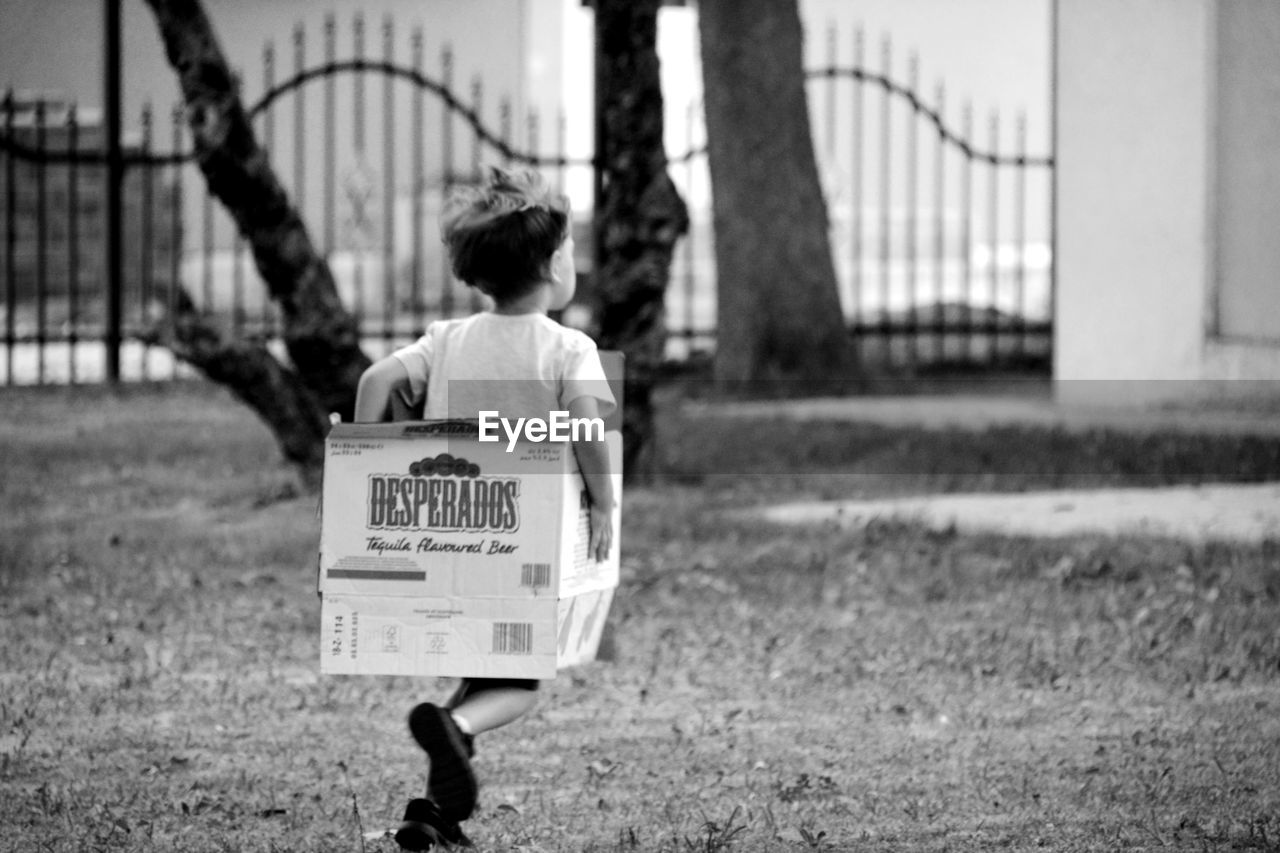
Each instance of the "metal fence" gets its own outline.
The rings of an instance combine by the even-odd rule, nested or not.
[[[1047,373],[1050,368],[1053,324],[1052,205],[1053,157],[1028,154],[1026,115],[1019,113],[1010,124],[992,110],[983,140],[979,142],[971,104],[948,110],[945,86],[939,82],[928,97],[922,94],[916,56],[907,57],[905,79],[895,76],[891,39],[882,39],[877,69],[869,66],[865,33],[859,28],[845,34],[832,27],[826,32],[826,55],[821,66],[807,71],[811,126],[828,208],[831,244],[845,320],[865,371],[909,373],[932,370],[999,368]],[[714,264],[709,210],[694,208],[691,236],[680,249],[668,298],[669,326],[685,352],[715,347]],[[689,109],[688,155],[673,158],[672,173],[687,196],[709,196],[699,104]]]
[[[838,32],[828,32],[828,66],[811,74],[811,100],[826,113],[818,124],[828,174],[838,176],[827,183],[833,242],[847,319],[865,360],[912,369],[932,366],[981,365],[1048,370],[1052,340],[1052,158],[1028,156],[1026,114],[1015,115],[1010,155],[999,111],[990,112],[985,147],[977,140],[971,103],[961,105],[958,129],[946,117],[946,88],[940,81],[928,101],[921,94],[917,56],[908,57],[906,83],[894,79],[891,39],[883,38],[878,71],[868,68],[865,34],[854,31],[851,66],[836,64]]]
[[[965,108],[958,131],[945,121],[941,85],[930,107],[919,94],[913,61],[905,84],[894,81],[886,40],[880,71],[867,70],[859,31],[851,64],[837,64],[833,30],[829,62],[810,73],[810,104],[832,225],[832,242],[848,326],[868,370],[911,370],[936,365],[1047,367],[1050,348],[1052,272],[1047,215],[1052,160],[1025,155],[1025,121],[1018,119],[1014,155],[999,156],[1000,118],[993,115],[987,151],[973,143],[972,111]],[[367,346],[383,352],[419,334],[429,320],[476,309],[471,292],[452,279],[435,229],[439,207],[453,186],[475,180],[488,162],[519,163],[541,167],[555,184],[591,179],[591,158],[565,158],[565,116],[515,115],[509,98],[495,98],[474,78],[460,96],[448,48],[428,68],[420,30],[409,32],[406,52],[391,21],[383,22],[377,51],[369,52],[365,19],[357,13],[344,35],[331,15],[315,48],[299,26],[284,57],[272,43],[265,46],[257,99],[247,105],[259,138],[326,257],[345,302],[358,317]],[[190,371],[147,340],[179,289],[238,334],[275,341],[278,316],[230,219],[213,201],[193,163],[181,108],[159,113],[147,106],[124,142],[123,290],[115,313],[104,272],[106,155],[102,118],[69,104],[9,91],[0,105],[0,303],[3,314],[4,385],[101,381],[108,342],[120,341],[121,375],[131,379],[165,379]],[[677,253],[668,295],[669,354],[678,359],[715,346],[715,278],[700,107],[689,106],[687,149],[672,155],[671,174],[691,204],[693,227]],[[591,210],[576,212],[579,248],[590,253]],[[1040,213],[1028,216],[1028,197],[1035,195]],[[578,266],[590,275],[589,255]]]

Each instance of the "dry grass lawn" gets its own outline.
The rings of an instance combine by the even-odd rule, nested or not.
[[[481,809],[467,827],[481,851],[607,851],[1280,850],[1280,543],[1192,545],[1130,537],[1057,541],[944,535],[892,524],[854,531],[787,529],[730,519],[724,510],[783,498],[1280,477],[1276,442],[1006,431],[972,434],[692,418],[667,416],[661,480],[626,495],[623,584],[613,614],[613,658],[561,674],[530,718],[480,739]],[[405,731],[404,716],[414,702],[446,695],[447,682],[318,676],[315,498],[297,494],[265,430],[220,391],[193,383],[165,388],[4,391],[0,445],[0,851],[395,851],[383,833],[423,786],[426,765]]]

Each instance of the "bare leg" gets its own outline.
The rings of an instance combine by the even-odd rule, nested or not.
[[[473,736],[511,723],[531,710],[537,704],[537,690],[519,687],[498,686],[470,691],[459,697],[456,705],[451,701],[450,710],[455,721],[463,732]]]
[[[468,818],[474,810],[478,793],[478,784],[470,763],[474,750],[474,735],[510,723],[529,711],[536,704],[538,681],[507,679],[464,679],[454,694],[443,707],[428,703],[417,705],[409,715],[409,728],[414,738],[428,756],[427,800],[439,807],[439,813],[448,822],[458,823]]]

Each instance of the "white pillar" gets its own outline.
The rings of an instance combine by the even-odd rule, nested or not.
[[[1211,261],[1210,230],[1211,0],[1058,0],[1056,7],[1056,267],[1054,371],[1059,397],[1093,402],[1160,394],[1162,382],[1112,383],[1093,380],[1160,380],[1197,378],[1204,333],[1204,308]]]
[[[1270,0],[1056,0],[1056,208],[1055,379],[1059,399],[1088,402],[1143,403],[1265,390],[1280,383],[1230,383],[1216,380],[1280,379],[1280,176],[1280,24],[1280,4]]]

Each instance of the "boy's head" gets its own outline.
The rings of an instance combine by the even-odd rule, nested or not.
[[[480,289],[500,303],[524,296],[550,277],[553,256],[569,234],[569,208],[565,198],[549,190],[538,173],[533,171],[510,171],[493,166],[483,184],[456,192],[447,202],[441,220],[442,237],[447,248],[454,276]]]

